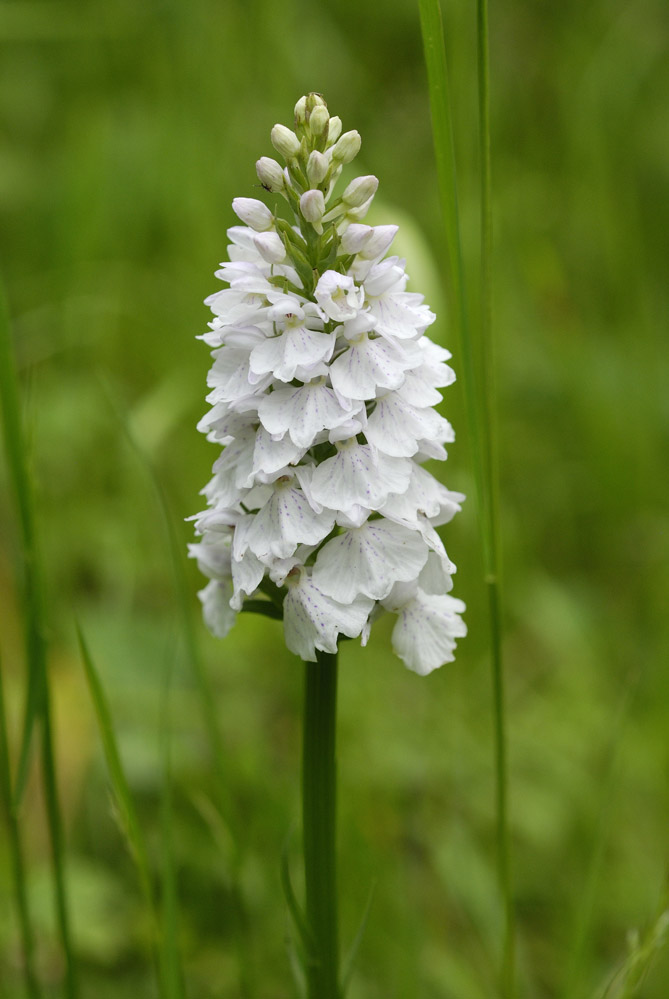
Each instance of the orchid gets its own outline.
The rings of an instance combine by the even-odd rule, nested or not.
[[[276,124],[270,138],[285,167],[266,155],[256,162],[259,181],[272,196],[272,207],[255,198],[235,198],[231,207],[242,223],[229,228],[228,258],[215,273],[228,287],[206,298],[214,317],[202,338],[212,350],[213,364],[208,376],[210,410],[197,427],[223,450],[203,491],[208,507],[194,518],[201,541],[190,552],[210,581],[201,594],[206,625],[217,637],[225,636],[249,596],[255,609],[283,619],[287,648],[309,662],[320,652],[336,653],[340,635],[367,641],[372,621],[385,609],[399,616],[392,638],[395,651],[416,673],[425,674],[452,658],[456,639],[467,633],[461,615],[465,605],[448,594],[454,569],[434,528],[450,520],[465,497],[441,485],[424,466],[428,459],[443,460],[454,437],[450,423],[433,408],[454,378],[447,351],[433,343],[424,332],[436,319],[419,294],[407,291],[406,261],[388,254],[397,226],[368,226],[361,222],[379,185],[375,176],[356,177],[337,198],[335,190],[344,164],[351,162],[361,147],[358,132],[345,132],[318,95],[311,94],[297,104],[295,130]],[[442,568],[441,591],[433,592],[424,582],[425,568],[437,552]]]

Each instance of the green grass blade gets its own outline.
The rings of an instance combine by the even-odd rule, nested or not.
[[[496,787],[496,834],[499,878],[504,906],[504,934],[502,952],[501,985],[503,994],[511,999],[516,993],[516,936],[508,810],[508,778],[503,647],[502,597],[500,575],[499,496],[496,369],[493,318],[492,270],[493,235],[488,8],[488,0],[477,0],[477,19],[478,117],[481,160],[480,188],[481,250],[481,317],[480,356],[482,389],[483,467],[481,476],[483,496],[482,504],[486,587],[488,594],[491,646]]]
[[[240,873],[242,847],[232,820],[234,810],[229,794],[225,763],[224,743],[216,709],[216,697],[202,657],[197,639],[192,608],[192,596],[187,579],[183,546],[175,528],[175,521],[161,481],[152,461],[138,442],[124,413],[117,404],[108,385],[102,380],[102,388],[129,444],[148,476],[154,490],[163,519],[170,552],[177,603],[187,655],[194,674],[199,695],[204,724],[210,748],[216,788],[216,805],[229,831],[233,846],[231,861],[231,894],[234,901],[239,957],[239,981],[240,999],[249,999],[254,994],[251,963],[245,959],[247,949],[246,934],[249,922],[240,884]]]
[[[219,804],[231,830],[229,819],[232,811],[228,792],[224,761],[225,757],[223,739],[216,711],[216,699],[199,649],[193,620],[191,595],[184,566],[184,553],[174,525],[174,520],[165,491],[153,463],[136,439],[125,415],[116,402],[108,385],[103,382],[102,386],[111,407],[130,446],[150,479],[162,514],[168,541],[175,585],[176,598],[181,617],[182,629],[188,657],[192,666],[199,692],[202,710],[216,776]]]
[[[57,785],[49,691],[45,684],[45,696],[41,721],[42,729],[42,764],[44,789],[47,817],[51,846],[53,875],[55,884],[55,893],[57,920],[65,961],[65,993],[68,999],[78,999],[79,991],[77,970],[71,935],[65,873],[63,828],[61,818]]]
[[[76,967],[71,936],[65,874],[62,823],[57,785],[46,655],[46,622],[43,573],[36,537],[33,494],[20,411],[18,379],[3,288],[0,281],[0,398],[2,402],[4,437],[10,478],[16,498],[23,563],[22,591],[28,676],[26,703],[17,780],[14,787],[13,808],[17,809],[23,795],[28,774],[33,733],[38,723],[41,729],[41,751],[42,777],[52,861],[58,931],[65,961],[65,991],[68,999],[77,999],[79,992]]]
[[[299,950],[295,950],[295,956],[299,957],[303,971],[305,970],[307,963],[313,959],[314,949],[314,941],[306,920],[304,913],[295,894],[290,873],[289,850],[290,833],[286,838],[282,848],[280,869],[281,883],[288,908],[299,937],[301,946]]]
[[[438,186],[448,252],[451,292],[451,309],[460,344],[465,392],[465,404],[473,457],[475,483],[479,508],[483,500],[482,475],[482,438],[470,328],[461,239],[457,178],[449,82],[441,12],[439,0],[418,0],[428,84]]]
[[[154,897],[147,850],[119,753],[110,712],[100,680],[82,631],[77,623],[76,628],[83,665],[97,720],[105,757],[120,816],[122,826],[130,851],[136,866],[141,890],[155,926],[156,922]]]
[[[42,993],[36,973],[34,956],[35,946],[35,938],[28,901],[23,848],[18,818],[13,806],[7,724],[2,677],[2,669],[0,663],[0,792],[7,822],[9,837],[9,849],[14,880],[14,891],[22,944],[25,988],[28,999],[41,999]]]
[[[347,992],[354,969],[357,956],[367,925],[375,891],[376,885],[375,881],[370,888],[368,897],[359,926],[348,953],[343,964],[341,989],[342,997],[345,997]]]
[[[162,872],[161,877],[161,937],[160,954],[162,993],[163,999],[185,999],[184,979],[179,950],[178,905],[176,871],[174,859],[171,760],[169,734],[169,675],[166,679],[162,706],[161,733],[163,772],[163,785],[161,801]]]
[[[502,605],[499,575],[499,534],[495,370],[492,315],[492,200],[489,93],[488,20],[487,0],[477,0],[478,87],[479,91],[479,129],[481,153],[481,319],[480,339],[476,351],[469,322],[460,230],[452,118],[446,54],[439,0],[419,0],[420,15],[427,72],[440,197],[446,233],[453,292],[453,310],[460,336],[468,428],[470,433],[483,552],[485,585],[488,598],[490,631],[497,817],[496,830],[499,881],[504,905],[504,930],[502,947],[501,988],[503,996],[515,996],[515,921],[511,872],[508,811],[508,780],[502,635]],[[479,377],[474,362],[475,356],[480,359]]]
[[[18,516],[19,535],[23,561],[22,595],[24,608],[28,680],[17,778],[14,787],[14,804],[17,809],[23,796],[29,770],[31,745],[35,722],[42,710],[46,672],[46,647],[44,639],[43,592],[35,531],[33,493],[21,416],[19,384],[8,313],[3,285],[0,280],[0,404],[2,411],[3,435],[10,482],[14,493]]]

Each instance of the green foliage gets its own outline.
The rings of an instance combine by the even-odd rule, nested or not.
[[[190,997],[293,995],[284,943],[289,918],[280,888],[280,843],[297,815],[301,666],[283,650],[280,623],[245,614],[222,644],[194,625],[222,746],[220,758],[212,747],[160,504],[100,386],[99,371],[156,474],[175,518],[175,551],[184,552],[200,485],[215,455],[193,428],[204,407],[206,352],[193,338],[208,320],[200,300],[217,287],[212,272],[223,257],[234,195],[257,196],[254,160],[269,149],[268,130],[305,91],[315,88],[363,139],[360,168],[381,178],[375,223],[402,221],[396,247],[439,317],[434,334],[462,362],[439,266],[442,236],[417,6],[394,0],[385,4],[274,2],[85,2],[79,6],[6,3],[0,22],[0,230],[34,481],[48,622],[48,656],[75,943],[87,996],[151,995],[147,916],[107,795],[108,778],[71,624],[74,610],[93,648],[154,878],[159,878],[163,776],[160,709],[165,674],[172,669],[168,717],[171,740],[172,849],[185,980]],[[500,419],[501,516],[506,608],[512,839],[519,929],[519,992],[534,999],[564,994],[571,954],[578,952],[568,999],[597,996],[625,961],[627,933],[638,926],[646,974],[638,996],[665,999],[669,959],[647,936],[663,896],[667,818],[668,589],[666,488],[667,132],[668,68],[664,3],[595,2],[490,6],[495,322]],[[487,999],[494,994],[501,916],[496,889],[490,700],[478,535],[472,495],[449,543],[471,630],[454,664],[421,681],[390,656],[388,622],[378,621],[367,650],[347,641],[340,656],[339,833],[342,938],[353,939],[373,879],[378,884],[347,999]],[[460,217],[472,323],[478,323],[479,196],[475,15],[471,3],[443,4],[458,169]],[[21,552],[7,463],[0,465],[0,634],[12,775],[17,773],[26,678],[19,590],[14,569]],[[39,791],[30,777],[20,815],[39,978],[52,995],[62,976]],[[10,999],[24,995],[8,842],[0,836],[0,979]],[[444,409],[460,433],[443,473],[450,487],[474,492],[460,381],[447,394]],[[198,615],[196,567],[181,561],[191,615]]]

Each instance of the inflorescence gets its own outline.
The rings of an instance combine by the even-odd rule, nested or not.
[[[341,119],[330,116],[322,97],[310,93],[295,105],[295,130],[276,124],[270,140],[287,165],[263,156],[255,165],[261,185],[277,201],[272,211],[262,200],[235,198],[232,208],[243,224],[229,228],[228,259],[215,274],[229,286],[205,299],[214,316],[203,338],[215,359],[208,376],[210,410],[197,427],[223,449],[204,493],[209,508],[193,518],[200,541],[189,548],[210,583],[199,593],[207,625],[217,637],[226,635],[243,606],[283,618],[287,648],[306,660],[316,660],[316,650],[336,653],[339,635],[368,639],[372,620],[385,609],[399,616],[392,634],[393,648],[409,668],[423,675],[453,658],[456,638],[466,635],[462,602],[450,595],[454,567],[435,528],[451,520],[465,496],[447,489],[422,466],[427,459],[446,459],[444,444],[453,441],[452,427],[434,408],[455,376],[446,362],[451,355],[423,334],[435,318],[419,294],[406,292],[405,261],[386,254],[398,229],[392,225],[371,227],[362,223],[379,183],[375,176],[356,177],[337,198],[333,193],[343,167],[355,158],[362,142],[356,130],[343,133]],[[291,222],[276,212],[284,198]]]

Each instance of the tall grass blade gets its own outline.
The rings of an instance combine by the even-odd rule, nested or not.
[[[13,793],[13,808],[17,809],[23,795],[28,773],[33,732],[38,724],[41,730],[41,771],[52,859],[57,925],[65,962],[65,992],[68,999],[77,999],[79,992],[77,974],[71,935],[65,877],[62,823],[57,785],[46,655],[46,623],[43,572],[36,539],[33,492],[30,477],[20,411],[18,379],[3,286],[0,281],[0,398],[2,402],[4,437],[10,478],[16,497],[23,562],[22,589],[28,681],[18,774]]]
[[[160,953],[162,992],[163,999],[185,999],[184,978],[179,954],[178,905],[176,873],[174,858],[171,759],[169,733],[169,674],[166,678],[162,707],[161,730],[163,778],[161,801],[162,872],[161,877],[161,938]]]
[[[498,438],[497,425],[497,403],[492,278],[493,231],[490,106],[488,0],[477,0],[477,54],[480,159],[481,281],[481,330],[479,356],[481,365],[483,442],[482,503],[485,573],[490,619],[496,783],[497,825],[496,833],[499,876],[504,905],[505,917],[501,979],[502,993],[510,999],[516,994],[515,924],[508,811],[508,778],[504,680],[502,603],[500,574]]]
[[[282,887],[289,911],[301,942],[301,948],[294,954],[299,958],[303,971],[306,967],[308,962],[313,960],[314,949],[314,940],[307,924],[306,919],[295,893],[290,873],[289,852],[289,843],[290,835],[285,840],[282,850],[280,871]]]
[[[35,968],[35,936],[30,913],[25,875],[24,853],[18,818],[13,806],[11,786],[11,775],[8,733],[2,677],[2,668],[0,662],[0,792],[7,822],[9,837],[9,850],[14,881],[14,892],[22,945],[25,988],[28,999],[41,999],[42,995]]]
[[[126,417],[117,403],[109,386],[103,382],[102,386],[111,407],[129,444],[151,481],[163,518],[168,541],[175,585],[176,598],[181,617],[182,627],[188,657],[195,675],[216,778],[219,803],[229,827],[232,831],[229,821],[231,811],[224,761],[225,756],[223,739],[216,712],[216,699],[198,646],[191,607],[191,596],[184,567],[184,553],[174,525],[174,520],[165,491],[152,461],[138,442]]]
[[[440,5],[438,0],[418,0],[428,84],[437,176],[448,253],[451,291],[451,309],[460,343],[465,390],[465,404],[473,457],[475,483],[479,508],[483,501],[482,474],[482,433],[479,407],[477,403],[477,382],[475,374],[460,229],[459,205],[450,93]]]
[[[123,831],[137,870],[141,890],[155,927],[156,922],[155,905],[147,850],[119,753],[110,712],[104,692],[81,628],[76,624],[77,635],[84,669],[97,720],[107,766],[118,808]]]
[[[184,566],[184,550],[176,531],[174,518],[164,489],[153,463],[138,442],[125,415],[117,403],[109,386],[103,381],[102,386],[113,412],[132,450],[147,474],[154,490],[163,519],[170,552],[176,598],[187,655],[195,677],[214,770],[216,793],[216,805],[229,831],[233,846],[231,861],[231,896],[235,910],[235,923],[239,956],[239,987],[240,999],[249,999],[253,994],[251,962],[246,959],[247,945],[246,939],[249,920],[241,889],[239,872],[242,858],[242,846],[234,828],[232,803],[230,798],[224,760],[225,756],[223,738],[216,711],[216,698],[198,645],[192,610],[192,599]]]
[[[583,991],[581,979],[588,942],[592,934],[596,900],[601,884],[606,852],[614,825],[612,818],[616,794],[620,781],[620,763],[624,748],[626,728],[641,684],[642,670],[635,668],[624,688],[619,709],[611,726],[611,735],[606,755],[606,767],[598,782],[600,788],[597,819],[594,828],[593,845],[588,865],[580,881],[581,885],[573,927],[566,953],[564,976],[559,999],[569,999]],[[669,895],[666,891],[661,910],[669,904]]]
[[[440,197],[446,232],[453,291],[453,311],[460,336],[467,417],[471,441],[479,518],[481,526],[485,584],[488,598],[491,650],[497,815],[496,832],[499,882],[504,906],[504,926],[500,980],[501,993],[509,999],[515,995],[515,919],[511,876],[508,807],[508,774],[507,770],[501,596],[499,573],[499,532],[495,372],[492,315],[492,200],[489,92],[488,17],[487,0],[477,0],[477,31],[480,147],[481,151],[481,326],[478,350],[474,345],[469,321],[461,242],[452,118],[446,54],[439,0],[418,0],[427,72]],[[475,353],[480,360],[478,375],[474,362]]]
[[[367,925],[375,891],[376,885],[375,881],[371,887],[359,927],[354,938],[349,951],[343,963],[341,991],[342,997],[345,997],[347,992],[354,969],[358,953]]]
[[[14,786],[14,807],[20,805],[28,775],[33,732],[36,719],[40,716],[44,700],[44,685],[46,681],[46,647],[44,632],[43,590],[36,542],[32,487],[21,415],[19,384],[4,288],[0,280],[0,405],[2,409],[4,443],[10,480],[17,506],[20,544],[23,557],[22,595],[24,611],[25,639],[28,677],[17,779]]]

